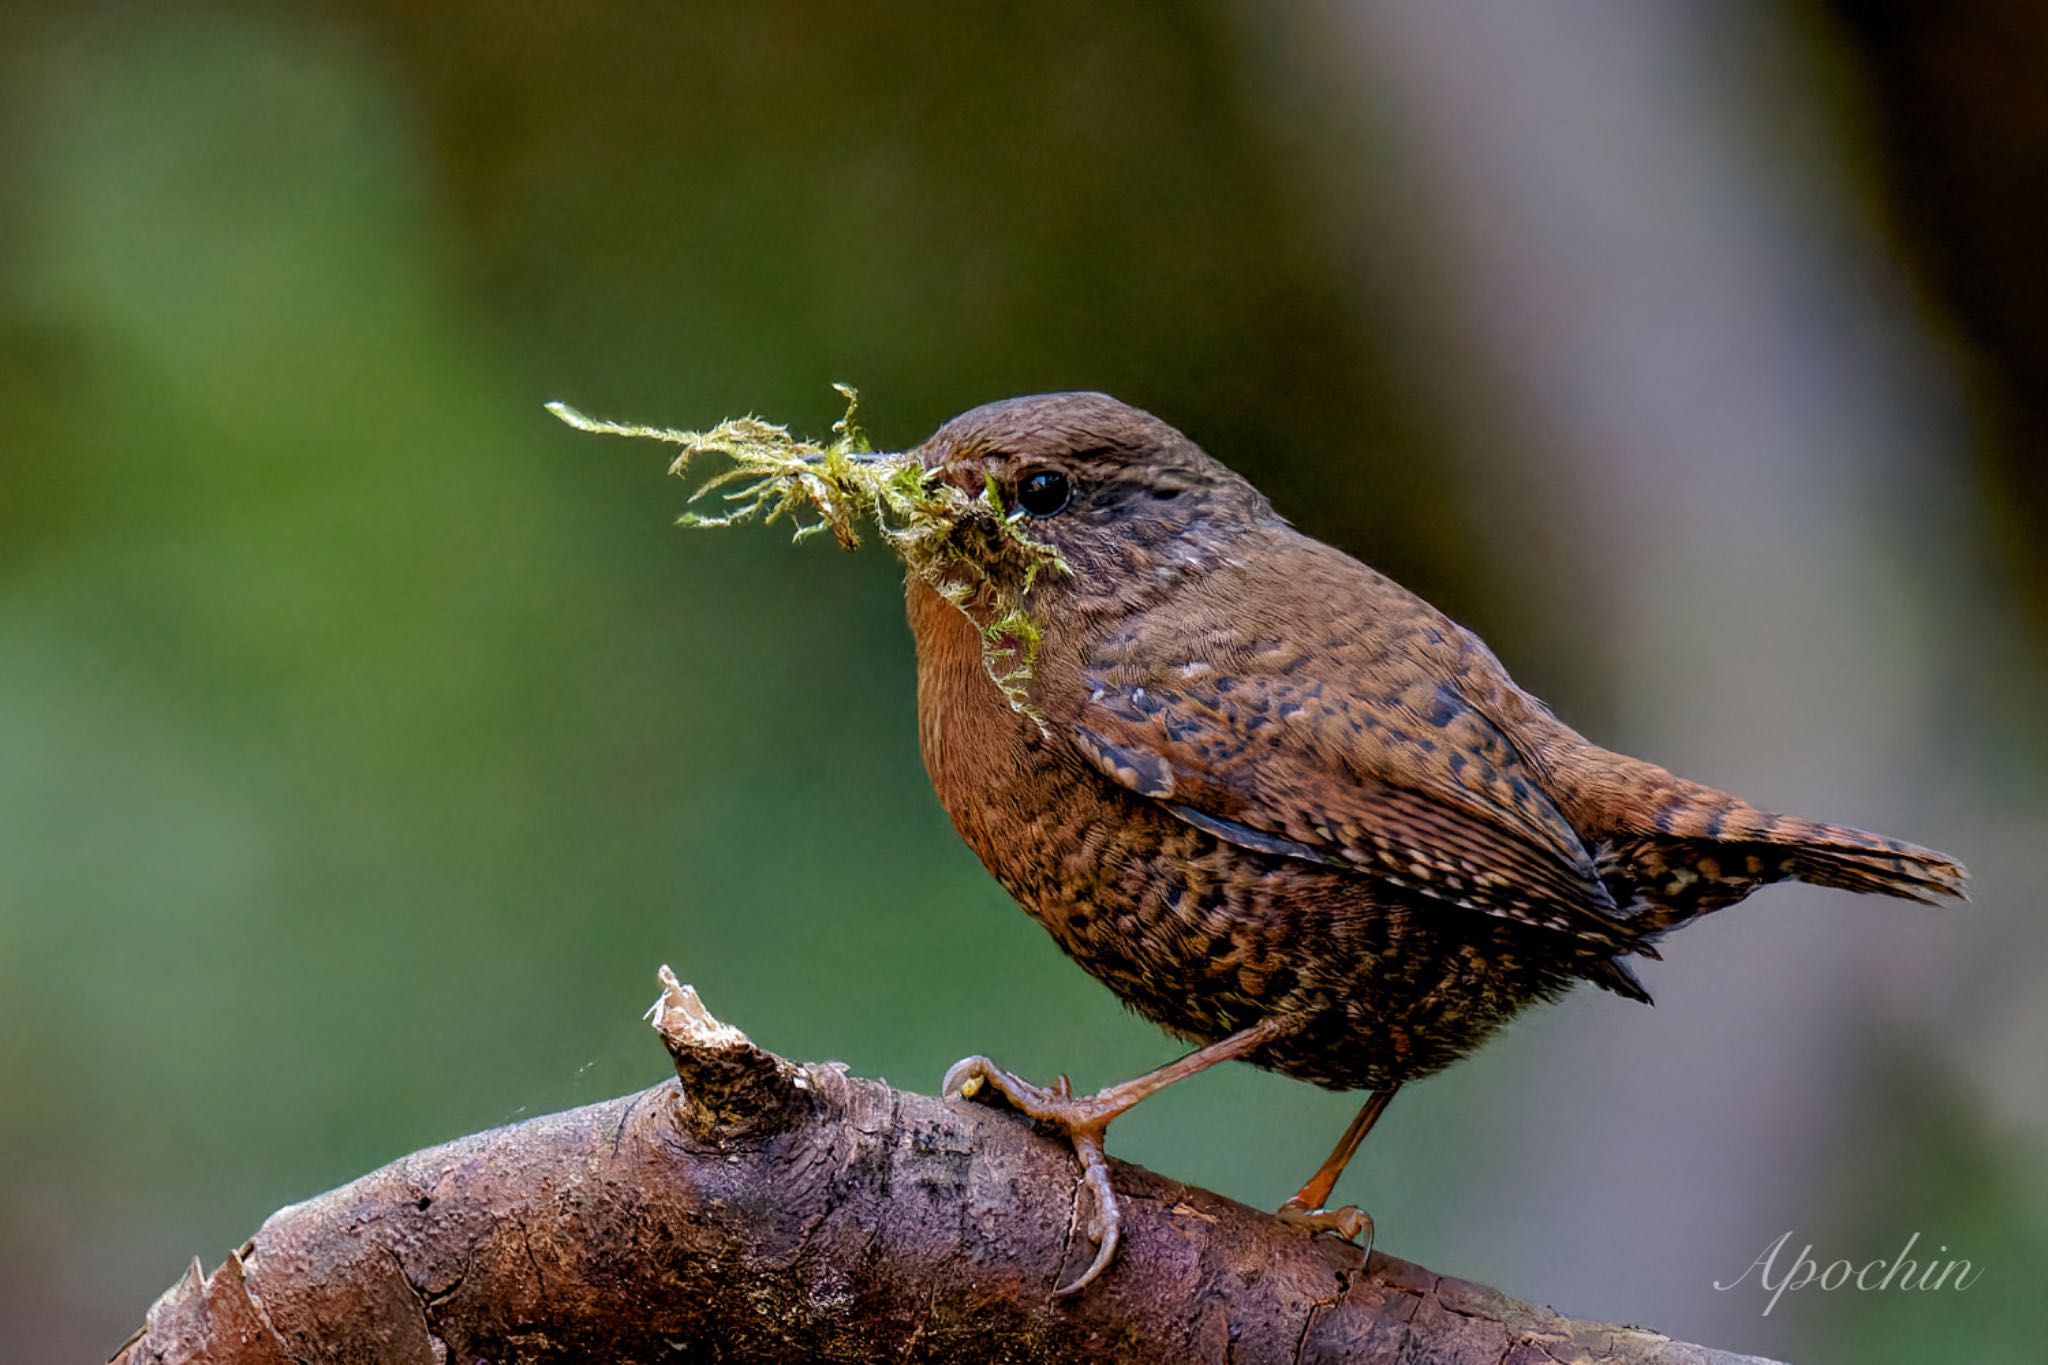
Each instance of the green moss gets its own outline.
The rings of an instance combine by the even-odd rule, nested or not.
[[[1014,709],[1043,724],[1026,693],[1042,640],[1042,629],[1027,607],[1027,598],[1046,572],[1071,572],[1057,551],[1027,535],[1017,513],[1006,513],[993,480],[973,497],[906,454],[874,453],[859,422],[857,391],[847,385],[834,385],[847,401],[846,414],[833,426],[834,439],[822,444],[797,439],[787,429],[752,416],[729,420],[701,433],[593,419],[560,402],[547,403],[547,411],[577,430],[647,439],[680,447],[669,472],[687,479],[698,457],[723,458],[730,466],[699,484],[689,497],[692,504],[715,493],[725,509],[717,514],[686,512],[679,525],[720,527],[752,521],[793,523],[798,542],[827,530],[849,551],[859,546],[863,525],[870,525],[913,575],[928,584],[974,624],[982,641],[984,668]]]

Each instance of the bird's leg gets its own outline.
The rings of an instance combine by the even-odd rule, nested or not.
[[[1284,1221],[1316,1231],[1333,1231],[1352,1241],[1363,1235],[1366,1248],[1370,1252],[1374,1224],[1369,1214],[1353,1205],[1332,1210],[1325,1207],[1343,1171],[1398,1089],[1398,1083],[1373,1092],[1345,1130],[1331,1154],[1298,1193],[1283,1204],[1277,1214]]]
[[[1121,1234],[1121,1211],[1110,1181],[1102,1140],[1109,1124],[1133,1106],[1163,1088],[1224,1061],[1240,1058],[1292,1031],[1293,1025],[1271,1017],[1144,1075],[1084,1097],[1073,1097],[1067,1076],[1061,1075],[1050,1089],[1031,1084],[999,1068],[984,1056],[967,1057],[948,1070],[941,1091],[949,1097],[971,1098],[985,1089],[994,1092],[1023,1114],[1062,1130],[1074,1147],[1093,1205],[1086,1231],[1098,1247],[1094,1260],[1078,1278],[1055,1291],[1060,1297],[1076,1293],[1093,1281],[1112,1260]]]

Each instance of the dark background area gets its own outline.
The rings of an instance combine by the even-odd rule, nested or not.
[[[678,533],[661,451],[575,436],[540,403],[687,427],[752,410],[821,435],[856,382],[876,440],[901,447],[976,402],[1054,387],[1099,387],[1163,415],[1258,482],[1296,523],[1390,572],[1484,634],[1521,680],[1592,736],[1775,805],[1952,849],[1977,872],[1975,905],[1953,914],[1785,888],[1687,932],[1646,975],[1656,1010],[1582,992],[1395,1107],[1339,1192],[1373,1209],[1388,1249],[1587,1316],[1637,1321],[1719,1345],[1821,1360],[2029,1359],[2048,1329],[2048,1018],[2041,636],[2048,431],[2048,13],[2024,4],[922,6],[452,4],[62,5],[0,10],[0,1338],[24,1361],[109,1353],[195,1252],[213,1265],[271,1210],[424,1144],[653,1082],[664,1062],[638,1017],[664,960],[764,1045],[926,1090],[965,1052],[1094,1087],[1175,1052],[1064,959],[954,839],[916,758],[912,661],[893,565],[764,532]],[[1351,1100],[1239,1068],[1175,1088],[1117,1125],[1118,1153],[1261,1206],[1291,1193],[1350,1115]],[[1821,1261],[1892,1256],[1910,1232],[1983,1268],[1972,1290],[1924,1295],[1716,1290],[1787,1230]]]

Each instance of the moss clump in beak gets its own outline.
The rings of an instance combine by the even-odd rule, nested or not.
[[[848,407],[825,444],[799,440],[784,427],[749,415],[697,432],[594,419],[561,402],[547,403],[547,411],[577,430],[653,440],[680,447],[669,472],[685,479],[698,456],[725,458],[730,466],[699,484],[688,499],[694,503],[717,491],[726,510],[714,516],[689,511],[678,522],[687,526],[725,526],[752,521],[791,521],[797,542],[829,529],[844,549],[858,547],[862,523],[870,523],[908,569],[974,622],[983,642],[983,666],[1014,709],[1044,724],[1029,700],[1028,686],[1043,634],[1026,601],[1045,573],[1071,571],[1055,550],[1025,534],[1019,514],[1007,511],[992,483],[969,495],[908,453],[875,453],[860,425],[856,390],[841,384]]]

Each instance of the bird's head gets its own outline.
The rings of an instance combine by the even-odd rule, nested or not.
[[[1023,533],[1055,549],[1073,572],[1047,587],[1055,594],[1128,599],[1213,564],[1240,531],[1272,515],[1269,504],[1253,487],[1167,423],[1101,393],[1073,392],[1016,398],[983,405],[950,420],[909,455],[944,482],[970,497],[994,496]]]

